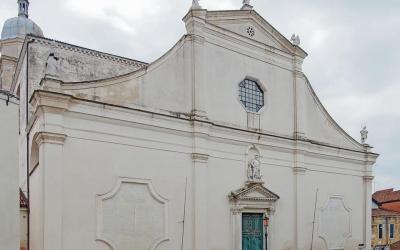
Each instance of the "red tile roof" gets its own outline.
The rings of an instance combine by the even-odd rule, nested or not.
[[[376,192],[372,195],[373,199],[379,203],[384,203],[396,201],[400,201],[400,190],[398,191],[394,191],[393,187],[392,189],[381,190]]]
[[[20,201],[20,208],[27,208],[28,206],[28,201],[24,193],[21,189],[20,187],[19,191]]]
[[[393,250],[400,250],[400,241],[398,241],[390,245],[390,249]]]
[[[400,217],[400,212],[384,209],[379,208],[377,209],[372,209],[372,216],[378,217],[379,216],[391,216]]]

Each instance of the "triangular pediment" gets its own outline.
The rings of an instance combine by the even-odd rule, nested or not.
[[[229,198],[234,201],[275,201],[279,199],[279,196],[274,193],[263,186],[262,183],[251,183],[242,188],[236,190],[230,193]]]
[[[303,58],[307,57],[307,53],[299,47],[294,45],[284,36],[255,11],[231,10],[233,11],[207,11],[207,22],[214,25],[243,37],[246,37],[274,48],[291,54],[296,54]]]

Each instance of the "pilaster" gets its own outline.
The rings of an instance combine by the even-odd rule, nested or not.
[[[207,173],[208,161],[209,155],[200,153],[193,153],[191,154],[193,164],[194,172],[194,217],[195,215],[194,224],[194,249],[199,250],[208,249],[207,244],[208,239],[207,234],[208,227],[207,226]]]
[[[192,46],[191,51],[192,90],[192,115],[194,119],[207,119],[206,104],[206,83],[204,77],[204,73],[206,66],[204,51],[205,38],[204,33],[204,28],[206,24],[206,18],[207,10],[203,9],[191,9],[183,19],[185,23],[188,35],[190,35],[191,41]]]
[[[294,105],[294,139],[306,139],[305,131],[306,123],[304,111],[305,110],[305,94],[304,87],[305,87],[303,78],[302,67],[303,60],[300,56],[293,55],[293,89],[294,101],[293,99]]]
[[[296,249],[299,249],[306,244],[305,239],[302,234],[305,230],[302,226],[307,225],[303,221],[305,210],[304,212],[305,203],[303,205],[304,199],[301,195],[305,193],[304,188],[305,182],[304,177],[307,173],[307,169],[304,163],[305,161],[305,157],[303,152],[297,148],[300,145],[296,145],[296,149],[294,152],[294,164],[293,168],[294,180],[294,188],[295,200],[294,204],[295,214],[294,240]],[[295,143],[298,144],[299,142]]]
[[[39,215],[42,230],[41,234],[35,233],[30,240],[35,243],[39,242],[39,245],[42,250],[61,250],[62,246],[63,190],[63,156],[64,144],[67,138],[64,127],[64,117],[65,111],[69,108],[71,97],[58,93],[49,92],[41,90],[36,90],[32,96],[30,102],[33,108],[34,114],[31,116],[27,130],[33,136],[32,140],[37,146],[38,150],[38,163],[35,169],[31,169],[31,174],[36,176],[30,184],[33,196],[40,197],[40,201],[35,202],[36,205],[31,207],[31,212],[37,216]],[[30,230],[35,230],[32,226]]]
[[[236,250],[241,250],[242,240],[242,231],[241,233],[242,225],[242,208],[239,206],[233,206],[231,209],[231,213],[232,231],[232,245],[231,249]]]
[[[372,182],[374,178],[372,169],[375,162],[378,156],[377,154],[372,153],[372,147],[366,144],[364,145],[365,151],[365,161],[363,181],[364,185],[364,244],[366,250],[372,250],[372,241],[371,237],[372,231],[371,227],[372,219],[372,200],[371,202],[372,196]]]
[[[39,148],[39,165],[41,176],[43,191],[42,209],[43,237],[43,250],[62,250],[62,232],[63,184],[62,186],[63,180],[62,172],[63,164],[63,153],[64,143],[67,137],[65,134],[61,134],[44,132],[40,132],[33,137]],[[33,207],[30,209],[41,209]]]
[[[372,182],[374,178],[373,176],[365,176],[363,177],[364,185],[364,193],[365,197],[364,202],[365,200],[364,209],[364,216],[365,214],[364,223],[364,239],[365,249],[367,250],[371,250],[372,244],[372,231],[371,227],[372,219]]]

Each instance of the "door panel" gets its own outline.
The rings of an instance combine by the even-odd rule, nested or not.
[[[249,213],[246,213],[242,214],[242,250],[263,250],[263,214]]]

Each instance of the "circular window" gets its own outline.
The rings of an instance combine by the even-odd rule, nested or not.
[[[245,79],[239,85],[239,95],[241,103],[243,104],[247,111],[254,112],[258,112],[264,105],[264,93],[263,91],[257,83],[256,81]]]
[[[248,27],[247,29],[247,33],[250,37],[254,37],[255,33],[255,31],[253,27]]]

